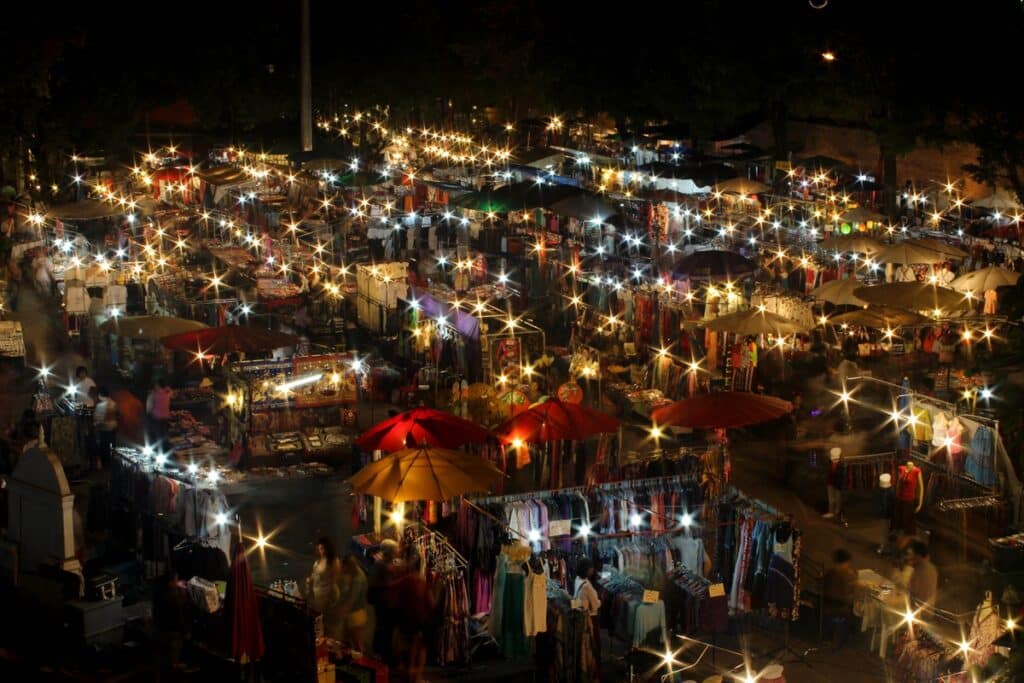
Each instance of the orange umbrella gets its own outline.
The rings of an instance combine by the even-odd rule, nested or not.
[[[518,438],[523,441],[542,442],[561,440],[584,440],[596,434],[616,431],[620,423],[618,419],[591,408],[550,398],[507,420],[495,429],[495,434],[507,444]]]
[[[391,452],[423,445],[446,448],[456,448],[468,443],[481,443],[487,440],[491,435],[489,431],[469,421],[450,413],[425,407],[418,407],[406,411],[372,427],[361,435],[355,442],[363,450],[374,450],[378,449]]]
[[[746,392],[723,391],[715,392],[681,400],[653,411],[652,420],[655,424],[680,426],[697,429],[710,429],[739,427],[771,421],[789,413],[794,409],[792,403],[778,398]]]
[[[391,502],[420,501],[442,501],[469,493],[488,491],[493,482],[500,480],[504,474],[487,460],[458,451],[427,447],[400,450],[366,466],[349,479],[355,491],[376,496]]]

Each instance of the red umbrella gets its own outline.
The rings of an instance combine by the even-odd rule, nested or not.
[[[207,328],[161,338],[161,343],[170,350],[197,351],[218,356],[228,353],[256,353],[293,345],[299,340],[295,336],[258,327],[230,325],[221,327]]]
[[[355,442],[363,450],[374,450],[378,449],[390,452],[397,451],[408,447],[427,446],[451,449],[470,443],[482,443],[492,436],[490,432],[474,423],[447,412],[418,406],[374,426],[365,432]]]
[[[774,397],[745,392],[724,391],[705,394],[679,401],[655,410],[652,414],[652,421],[659,425],[672,425],[700,429],[730,428],[739,427],[771,421],[789,413],[794,409],[790,402]]]
[[[243,545],[235,541],[234,556],[226,589],[225,606],[231,632],[231,653],[233,658],[242,664],[259,660],[263,657],[265,649],[258,607],[258,603],[249,565]]]
[[[523,441],[540,442],[560,440],[584,440],[595,434],[612,432],[618,429],[620,423],[618,419],[588,407],[550,398],[503,422],[494,432],[504,443],[510,443],[517,438]]]

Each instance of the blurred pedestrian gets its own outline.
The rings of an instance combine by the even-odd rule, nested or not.
[[[339,609],[342,627],[342,643],[357,651],[364,652],[364,637],[368,621],[367,597],[368,589],[368,580],[354,555],[349,554],[342,560],[339,574],[340,604]]]
[[[373,643],[374,653],[386,662],[393,662],[393,641],[400,602],[395,588],[401,576],[401,566],[398,560],[399,543],[386,538],[381,544],[368,577],[368,601],[374,608],[375,623]]]
[[[148,436],[153,444],[164,444],[167,438],[173,392],[168,385],[167,380],[162,378],[154,382],[153,388],[148,395],[146,403],[146,410],[150,427]]]
[[[851,554],[841,547],[833,553],[833,565],[824,575],[823,586],[825,615],[833,629],[833,646],[835,650],[841,649],[848,639],[850,622],[853,615],[853,604],[857,580],[857,573],[851,566]]]
[[[93,390],[96,402],[96,406],[93,413],[93,420],[95,432],[96,452],[96,466],[100,469],[109,469],[113,448],[115,444],[118,426],[118,406],[105,386]]]

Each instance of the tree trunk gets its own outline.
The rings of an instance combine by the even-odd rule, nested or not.
[[[883,143],[881,146],[882,162],[883,190],[883,212],[891,218],[895,215],[896,211],[899,188],[897,177],[897,161],[896,154]]]

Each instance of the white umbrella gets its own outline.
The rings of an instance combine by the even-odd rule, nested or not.
[[[965,292],[977,292],[981,293],[1004,286],[1015,285],[1020,277],[1020,273],[996,266],[990,266],[985,268],[973,271],[954,279],[949,285],[954,289]]]
[[[853,223],[862,223],[871,222],[878,223],[885,222],[889,219],[881,214],[870,210],[864,207],[858,207],[844,212],[839,216],[842,221]]]
[[[813,290],[809,295],[817,299],[838,305],[851,305],[864,306],[868,303],[854,295],[854,290],[864,286],[862,283],[852,278],[829,281]]]
[[[937,251],[908,241],[904,241],[886,247],[876,254],[876,259],[882,263],[907,264],[929,264],[945,260],[945,256]]]
[[[1024,208],[1007,189],[999,189],[989,196],[972,202],[970,206],[993,210],[1019,210]]]

